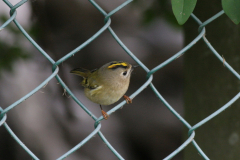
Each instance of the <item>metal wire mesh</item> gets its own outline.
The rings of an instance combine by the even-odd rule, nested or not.
[[[150,86],[152,90],[157,96],[172,113],[189,129],[188,133],[189,137],[185,142],[163,160],[171,159],[188,145],[192,142],[192,143],[205,160],[209,159],[205,153],[203,152],[194,139],[196,129],[206,123],[213,118],[219,114],[233,103],[240,97],[240,92],[227,103],[221,107],[216,111],[204,119],[193,126],[192,126],[174,110],[170,104],[166,101],[154,86],[152,82],[154,73],[170,63],[177,58],[182,55],[190,48],[194,46],[202,38],[206,44],[212,52],[219,60],[223,62],[226,67],[240,80],[240,75],[226,62],[224,60],[210,44],[205,36],[205,26],[219,17],[224,14],[224,10],[218,13],[204,22],[202,22],[193,14],[190,16],[199,24],[199,34],[194,40],[181,50],[167,60],[150,70],[130,51],[118,37],[110,26],[111,22],[111,16],[118,11],[131,2],[133,0],[129,0],[120,5],[109,13],[107,13],[93,0],[89,0],[90,3],[105,16],[104,20],[105,24],[102,28],[86,41],[57,61],[56,62],[35,42],[21,26],[16,19],[17,12],[16,9],[22,5],[27,2],[27,0],[23,0],[16,4],[17,5],[13,5],[7,0],[3,0],[10,9],[10,17],[5,23],[0,26],[0,31],[6,27],[7,27],[9,23],[14,22],[15,24],[25,37],[37,48],[40,53],[52,63],[52,74],[37,87],[17,101],[12,104],[4,109],[0,108],[1,113],[0,116],[0,126],[4,126],[8,132],[27,153],[34,159],[39,159],[34,153],[26,147],[17,136],[6,123],[7,116],[7,112],[8,112],[19,104],[24,101],[46,85],[49,81],[55,77],[59,82],[62,86],[73,99],[94,121],[94,125],[95,129],[84,139],[80,143],[57,159],[59,160],[63,159],[74,152],[90,140],[94,135],[98,134],[99,136],[113,153],[116,157],[120,159],[124,159],[113,147],[104,136],[101,132],[101,122],[104,118],[102,116],[98,118],[92,113],[77,99],[71,91],[65,84],[59,76],[58,73],[59,70],[58,65],[72,56],[79,51],[85,47],[100,35],[106,30],[110,32],[113,37],[129,56],[133,59],[146,71],[147,75],[147,79],[145,83],[129,97],[134,98],[148,86]],[[121,108],[121,107],[127,102],[123,101],[117,105],[106,113],[110,115],[114,112]]]

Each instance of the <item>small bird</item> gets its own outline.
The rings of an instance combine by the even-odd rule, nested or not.
[[[109,116],[102,108],[102,105],[110,105],[116,102],[122,97],[126,100],[127,104],[132,103],[132,101],[128,96],[124,95],[128,89],[130,81],[130,77],[132,72],[137,66],[134,66],[126,62],[120,61],[113,61],[104,65],[100,68],[98,69],[90,70],[82,68],[77,68],[70,71],[70,73],[83,77],[83,82],[82,80],[81,84],[84,88],[84,92],[87,98],[93,102],[99,104],[103,117],[107,120]]]

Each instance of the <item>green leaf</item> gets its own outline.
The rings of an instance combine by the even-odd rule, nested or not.
[[[171,0],[172,5],[172,9],[175,16],[177,20],[180,25],[184,24],[190,16],[194,9],[196,5],[197,1],[198,0]]]
[[[223,9],[229,18],[236,24],[238,24],[240,21],[240,0],[222,0],[222,5]]]

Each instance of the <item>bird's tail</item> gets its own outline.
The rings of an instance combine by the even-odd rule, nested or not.
[[[69,72],[82,77],[84,78],[87,78],[91,72],[92,71],[82,68],[76,68],[74,69]]]

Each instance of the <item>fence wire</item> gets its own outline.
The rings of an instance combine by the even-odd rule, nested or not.
[[[91,37],[86,41],[57,61],[56,62],[35,42],[21,26],[16,19],[17,13],[16,9],[22,5],[27,2],[27,0],[23,0],[16,4],[17,5],[13,5],[7,0],[3,0],[10,9],[10,17],[5,23],[0,26],[0,31],[6,27],[12,22],[16,23],[15,24],[22,33],[43,56],[49,60],[52,65],[52,74],[37,87],[17,101],[12,104],[4,109],[0,108],[0,127],[4,126],[8,132],[16,141],[33,159],[37,160],[39,159],[28,147],[24,145],[22,141],[18,138],[7,124],[6,121],[8,112],[19,104],[24,101],[46,85],[49,81],[55,77],[62,86],[73,99],[94,121],[94,125],[95,129],[84,139],[80,143],[57,159],[60,160],[65,158],[74,152],[86,143],[97,134],[107,146],[113,153],[116,157],[122,160],[124,159],[113,147],[104,136],[101,131],[101,122],[103,119],[102,115],[98,118],[92,113],[88,109],[87,107],[82,104],[65,84],[59,76],[58,73],[59,70],[58,65],[66,60],[72,56],[85,47],[94,40],[106,30],[110,32],[113,37],[129,56],[145,70],[147,74],[147,79],[145,83],[129,97],[134,98],[148,86],[150,86],[152,90],[157,96],[172,113],[189,129],[188,133],[189,137],[185,142],[169,155],[163,160],[168,160],[172,158],[181,151],[189,144],[192,143],[200,154],[204,159],[209,160],[206,154],[203,152],[194,139],[195,135],[195,130],[199,127],[203,125],[226,109],[240,97],[240,92],[227,103],[221,107],[216,111],[204,119],[193,126],[192,126],[183,118],[173,108],[162,96],[154,86],[152,82],[154,73],[170,63],[185,53],[189,49],[195,45],[202,38],[206,44],[215,56],[240,80],[240,75],[226,62],[210,44],[205,36],[206,31],[205,26],[224,14],[224,11],[221,11],[215,15],[204,22],[201,22],[193,13],[191,16],[196,22],[199,26],[199,34],[194,40],[181,50],[167,60],[150,70],[130,51],[118,37],[110,26],[111,22],[111,16],[124,7],[129,4],[133,0],[128,0],[107,14],[94,0],[89,0],[90,3],[105,16],[104,23],[105,23],[103,27]],[[106,113],[110,115],[114,112],[121,108],[121,107],[127,102],[123,101],[117,105]]]

